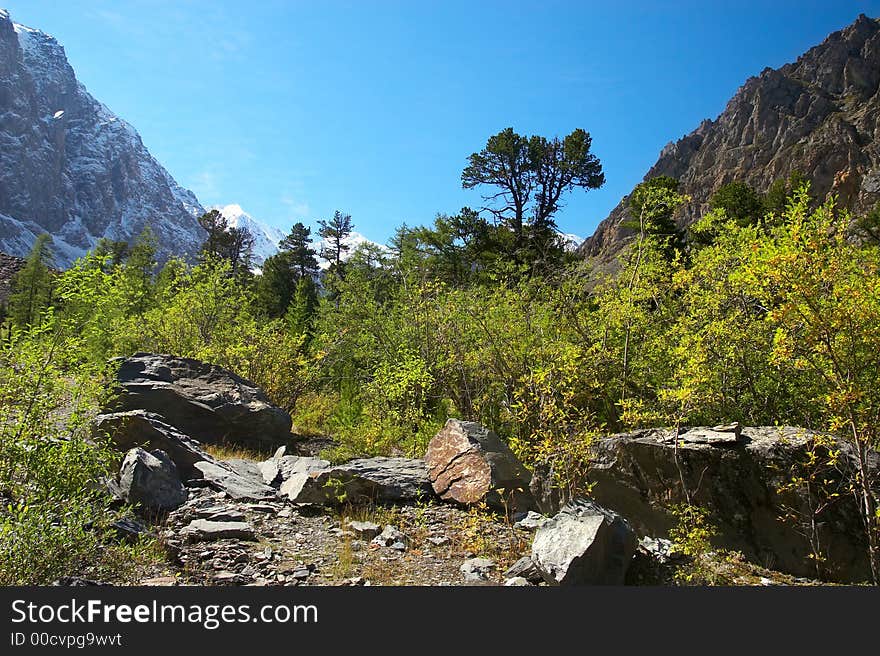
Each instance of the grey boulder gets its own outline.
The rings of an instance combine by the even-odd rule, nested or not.
[[[147,410],[158,414],[180,431],[205,443],[229,442],[261,447],[290,440],[291,418],[286,411],[271,404],[263,391],[251,382],[223,368],[194,359],[147,353],[137,353],[121,361],[117,373],[117,381],[122,391],[119,403],[121,410]]]
[[[188,494],[181,481],[175,465],[165,453],[159,450],[151,453],[137,447],[128,451],[123,461],[119,477],[119,486],[125,499],[131,503],[136,503],[150,509],[165,511],[173,510],[183,504],[188,499]]]
[[[532,584],[538,584],[544,580],[541,572],[536,566],[530,555],[526,555],[517,560],[513,565],[504,572],[504,576],[508,578],[523,578]]]
[[[199,443],[169,424],[160,415],[142,410],[134,410],[97,415],[92,425],[92,434],[109,436],[115,447],[124,452],[137,446],[151,451],[162,450],[174,462],[184,480],[192,475],[195,463],[205,460],[211,460],[210,456],[203,451]]]
[[[555,516],[537,530],[532,547],[532,560],[547,583],[557,585],[624,585],[626,573],[637,547],[636,536],[626,520],[619,515],[587,500],[575,500],[567,505]]]
[[[381,533],[382,527],[374,522],[366,521],[352,521],[348,523],[348,528],[356,537],[367,540],[371,540]]]
[[[376,457],[353,460],[345,464],[293,474],[283,483],[280,490],[281,494],[296,503],[332,504],[337,503],[388,503],[413,502],[433,495],[426,467],[422,460],[404,458]],[[302,468],[318,465],[313,462],[298,466]]]
[[[202,461],[195,464],[194,468],[196,472],[194,478],[199,479],[215,490],[221,491],[231,498],[237,500],[259,501],[275,497],[276,491],[264,483],[262,476],[255,463],[249,463],[245,461]]]

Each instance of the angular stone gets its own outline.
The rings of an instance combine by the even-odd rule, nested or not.
[[[519,512],[537,507],[529,489],[531,474],[517,459],[510,449],[496,434],[477,423],[449,419],[444,427],[429,443],[425,459],[433,489],[441,498],[468,505],[477,504],[483,501],[495,509]]]
[[[531,558],[547,583],[563,585],[623,585],[628,567],[637,547],[636,537],[629,525],[621,516],[590,501],[577,500],[568,504],[554,517],[538,529],[533,542]]]
[[[139,520],[133,517],[124,517],[112,523],[111,527],[115,532],[117,537],[122,540],[129,542],[134,543],[144,536],[151,534],[146,525]]]
[[[488,580],[491,574],[496,568],[495,562],[489,559],[483,558],[472,558],[467,560],[460,566],[460,570],[464,577],[465,581],[484,581]]]
[[[293,474],[281,486],[280,493],[295,503],[312,503],[316,504],[335,503],[387,503],[412,502],[433,495],[424,462],[416,459],[377,457],[353,460],[345,464]]]
[[[295,503],[313,503],[322,504],[327,501],[327,494],[325,490],[315,484],[311,474],[306,472],[302,472],[291,475],[281,486],[278,495]]]
[[[188,494],[181,482],[175,465],[164,452],[158,450],[152,453],[137,447],[127,453],[121,466],[119,485],[127,501],[140,504],[147,508],[164,511],[174,510],[187,500]]]
[[[515,527],[527,530],[535,530],[541,527],[546,522],[550,519],[534,511],[530,511],[521,518],[517,520],[514,524]]]
[[[525,578],[529,582],[535,584],[539,583],[543,581],[543,576],[530,556],[526,555],[517,560],[510,568],[504,572],[504,576],[512,578],[519,577]]]
[[[212,488],[223,492],[233,499],[257,501],[274,497],[276,493],[274,489],[264,484],[261,474],[252,470],[234,468],[234,463],[226,461],[218,462],[201,461],[194,465],[198,478],[208,483]]]
[[[272,457],[268,460],[261,462],[258,466],[263,477],[265,484],[272,486],[277,483],[280,484],[279,477],[280,473],[279,462],[286,452],[286,446],[282,445],[276,451]]]
[[[527,587],[533,585],[526,578],[522,577],[513,577],[505,580],[504,586],[511,587]]]
[[[371,540],[379,534],[382,530],[381,526],[373,522],[365,521],[353,521],[348,523],[348,527],[356,537],[366,540]]]
[[[246,522],[216,522],[204,519],[197,519],[192,521],[180,531],[180,535],[191,542],[200,541],[210,541],[224,539],[256,540],[252,525]]]
[[[406,545],[407,540],[406,534],[404,534],[395,527],[391,525],[386,525],[381,533],[372,540],[372,544],[379,546],[390,547],[398,543]]]
[[[182,477],[186,479],[192,476],[194,463],[206,460],[213,460],[207,453],[203,451],[199,442],[182,433],[157,414],[141,410],[133,410],[98,415],[91,426],[93,434],[108,435],[117,449],[125,451],[138,446],[150,451],[161,450],[167,454],[177,467]]]
[[[231,507],[227,509],[218,511],[208,514],[201,514],[200,517],[213,522],[241,522],[246,521],[246,515],[243,513]]]
[[[205,443],[227,442],[261,447],[290,440],[291,419],[288,413],[270,403],[264,392],[251,382],[220,367],[193,359],[147,353],[137,353],[121,361],[117,374],[117,380],[123,392],[119,401],[122,410],[146,410],[157,413],[180,431]]]
[[[275,461],[274,467],[278,470],[272,483],[281,487],[291,478],[299,474],[306,474],[323,471],[331,466],[329,462],[323,459],[305,456],[284,456]],[[268,462],[260,464],[264,474],[264,481],[267,476],[267,472],[271,474],[271,466]]]

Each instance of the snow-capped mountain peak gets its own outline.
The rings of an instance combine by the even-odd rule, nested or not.
[[[390,251],[387,247],[371,240],[366,237],[359,232],[353,231],[342,241],[343,245],[347,246],[348,250],[343,253],[342,260],[346,261],[352,256],[359,246],[366,244],[375,246],[380,250],[384,252]],[[312,242],[313,247],[318,254],[319,258],[319,267],[323,270],[329,268],[330,263],[320,258],[321,251],[330,247],[329,239],[315,238]]]
[[[246,228],[255,240],[253,253],[255,267],[261,267],[265,260],[279,252],[279,245],[285,235],[283,231],[276,227],[254,218],[239,205],[234,203],[225,205],[213,205],[210,209],[219,211],[230,227]],[[371,240],[358,232],[353,232],[342,241],[349,248],[343,255],[343,260],[350,258],[358,247],[364,244],[371,244],[386,252],[388,248]],[[320,269],[325,271],[329,266],[329,262],[321,259],[320,255],[322,251],[330,246],[329,241],[318,236],[317,231],[313,229],[311,244],[317,255]]]
[[[225,219],[230,227],[245,228],[254,238],[254,246],[253,253],[255,266],[261,267],[265,260],[278,252],[278,245],[285,235],[282,231],[275,227],[255,219],[238,204],[230,204],[222,206],[216,205],[209,208],[218,210]]]
[[[578,249],[585,240],[584,238],[572,233],[560,233],[560,237],[562,241],[564,250],[571,253],[577,252]]]

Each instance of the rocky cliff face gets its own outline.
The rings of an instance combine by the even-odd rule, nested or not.
[[[0,250],[16,255],[25,255],[39,232],[52,233],[57,266],[66,266],[93,246],[100,237],[129,241],[150,224],[158,238],[160,259],[172,254],[189,255],[196,252],[205,235],[195,219],[203,211],[194,194],[180,187],[146,149],[136,131],[90,95],[77,80],[62,47],[52,36],[12,22],[7,12],[0,9]]]
[[[744,181],[762,193],[778,178],[786,178],[795,170],[807,176],[820,197],[830,192],[838,194],[840,202],[858,212],[867,209],[880,199],[880,92],[880,22],[861,15],[851,26],[833,34],[792,63],[775,70],[769,68],[745,82],[715,121],[706,120],[693,132],[663,149],[656,164],[647,172],[645,179],[663,175],[679,178],[682,191],[694,198],[676,218],[681,226],[690,224],[708,209],[708,200],[718,187],[734,180]],[[579,250],[585,255],[607,257],[618,251],[629,236],[617,226],[626,216],[626,197]]]

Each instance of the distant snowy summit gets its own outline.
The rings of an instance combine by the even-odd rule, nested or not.
[[[27,255],[38,235],[46,231],[52,235],[56,267],[65,268],[94,247],[101,238],[131,242],[149,225],[156,235],[160,262],[173,255],[194,259],[206,236],[197,219],[206,211],[192,192],[180,186],[147,150],[136,130],[88,93],[76,77],[58,40],[42,31],[13,22],[7,10],[0,10],[0,251],[19,256]],[[258,267],[276,252],[285,232],[256,219],[236,204],[214,206],[232,226],[245,227],[255,237],[254,264]],[[372,244],[384,251],[389,250],[355,231],[345,239],[348,259],[361,244]],[[575,250],[582,240],[574,235],[563,235],[567,250]],[[328,245],[313,231],[313,246],[318,254]],[[329,264],[320,260],[322,270]]]
[[[562,240],[565,251],[573,253],[577,251],[586,238],[584,238],[572,233],[559,233]]]
[[[254,237],[253,262],[256,267],[261,267],[265,260],[279,252],[279,244],[286,234],[278,228],[256,219],[237,204],[217,205],[210,207],[211,211],[217,209],[225,219],[230,227],[246,228],[250,234]],[[357,232],[353,232],[342,242],[349,248],[342,259],[348,259],[361,244],[371,244],[382,250],[388,250],[385,246],[372,241]],[[312,237],[312,246],[319,255],[323,249],[330,245],[326,240],[320,239],[313,228]],[[330,264],[319,259],[319,265],[321,269],[326,269]]]
[[[255,219],[238,204],[229,204],[224,206],[216,205],[209,208],[213,210],[218,210],[225,219],[230,227],[245,228],[254,237],[253,262],[254,266],[261,267],[265,260],[278,252],[278,245],[285,235],[280,229]]]
[[[256,219],[237,204],[211,206],[209,210],[218,210],[225,219],[230,227],[246,228],[254,238],[253,265],[261,268],[265,260],[279,252],[279,244],[285,236],[284,232],[278,228]],[[353,231],[342,243],[348,248],[343,257],[344,261],[352,256],[359,246],[366,244],[374,246],[382,252],[389,252],[390,248],[369,239],[359,232]],[[573,233],[559,233],[566,252],[576,252],[585,239]],[[314,227],[313,230],[312,246],[318,255],[331,244],[326,240],[319,238]],[[319,258],[319,268],[324,269],[329,268],[329,263]]]

